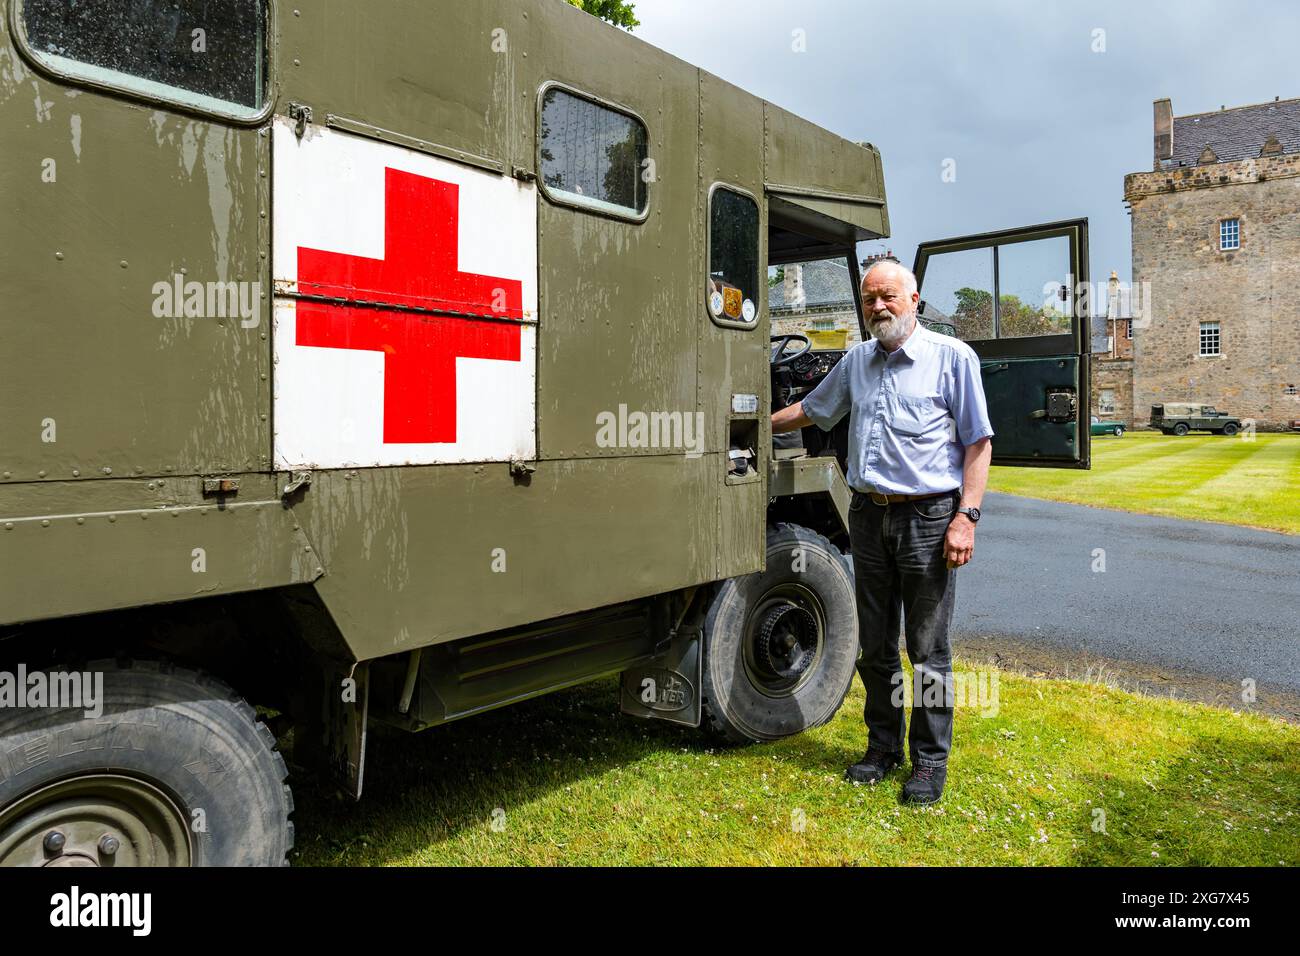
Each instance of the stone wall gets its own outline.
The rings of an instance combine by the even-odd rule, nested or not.
[[[1290,420],[1300,418],[1300,397],[1286,394],[1288,385],[1300,386],[1300,153],[1133,174],[1125,177],[1125,201],[1131,212],[1134,289],[1150,282],[1150,297],[1133,326],[1134,412],[1139,422],[1148,421],[1151,404],[1166,401],[1202,401],[1241,417],[1255,419],[1260,430],[1286,428]],[[1199,330],[1201,321],[1220,322],[1221,355],[1199,356]],[[1219,250],[1219,222],[1231,218],[1240,219],[1240,250]]]

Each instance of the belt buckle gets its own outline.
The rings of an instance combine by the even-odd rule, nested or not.
[[[879,506],[886,506],[890,503],[888,494],[882,494],[872,490],[868,492],[869,499],[875,504]]]

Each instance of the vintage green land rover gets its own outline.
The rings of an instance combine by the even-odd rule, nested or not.
[[[1214,432],[1231,437],[1241,430],[1243,423],[1239,417],[1218,410],[1212,405],[1167,402],[1151,405],[1150,426],[1167,435],[1183,436],[1193,430]]]
[[[287,768],[277,745],[292,731],[295,782],[315,778],[360,796],[368,726],[425,729],[604,675],[621,673],[621,707],[630,714],[709,728],[735,741],[776,740],[829,720],[855,673],[857,628],[846,543],[845,427],[774,451],[768,415],[816,385],[843,353],[811,349],[800,331],[769,340],[769,268],[828,262],[861,332],[857,243],[890,233],[879,151],[838,137],[557,0],[136,0],[129,4],[12,0],[0,5],[0,671],[0,864],[282,864],[293,841]],[[982,358],[999,462],[1087,468],[1086,222],[1077,220],[923,246],[917,264],[929,308],[945,312]],[[1033,301],[1055,289],[1028,327],[1007,303]]]

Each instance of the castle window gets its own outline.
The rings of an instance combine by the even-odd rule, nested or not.
[[[1220,251],[1240,249],[1240,223],[1238,218],[1220,220]]]
[[[1220,354],[1221,335],[1220,322],[1200,322],[1199,353],[1202,356],[1216,356]]]
[[[1295,384],[1287,384],[1283,390],[1285,395],[1294,396],[1300,393],[1300,391]]]
[[[1125,338],[1130,340],[1132,339],[1133,325],[1133,321],[1131,318],[1125,320]]]

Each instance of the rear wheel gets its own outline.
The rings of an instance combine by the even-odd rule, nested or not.
[[[102,694],[92,707],[7,708],[0,712],[0,866],[199,866],[282,865],[293,843],[292,798],[285,781],[286,768],[268,728],[257,720],[254,710],[225,684],[205,675],[155,662],[118,663],[103,660],[85,667],[92,680],[102,679]]]
[[[848,695],[858,653],[857,619],[852,576],[841,553],[824,537],[797,525],[779,524],[768,530],[766,570],[724,582],[713,600],[706,617],[702,687],[705,725],[734,743],[780,739],[828,722]]]
[[[1174,434],[1180,437],[1187,435],[1189,431],[1189,426],[1184,423],[1179,423],[1172,428]]]

